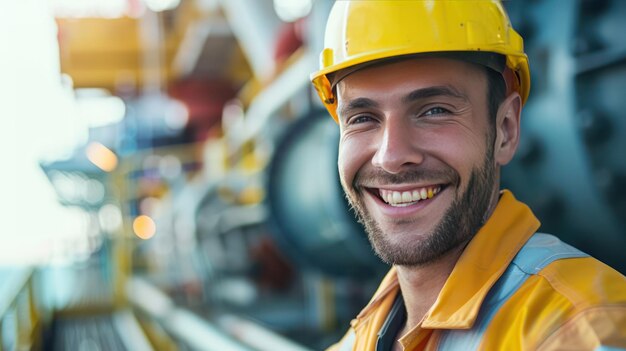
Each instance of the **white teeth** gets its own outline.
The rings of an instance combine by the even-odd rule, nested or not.
[[[412,196],[411,192],[403,192],[402,195],[402,202],[412,202]]]
[[[420,192],[418,190],[414,190],[412,193],[412,198],[413,196],[414,201],[419,201],[421,199]]]
[[[400,192],[393,192],[392,195],[393,193],[392,201],[389,203],[401,203],[402,201],[402,196]]]
[[[429,199],[433,197],[440,192],[441,188],[438,186],[434,188],[423,188],[417,189],[410,191],[406,191],[402,192],[379,189],[379,193],[382,199],[389,204],[395,207],[404,207],[412,205],[421,200]]]
[[[420,191],[421,199],[427,199],[428,195],[428,193],[426,189],[424,188],[423,187]]]
[[[409,203],[404,203],[396,204],[392,204],[392,206],[397,207],[406,207],[411,205],[415,203],[416,202],[413,202]]]

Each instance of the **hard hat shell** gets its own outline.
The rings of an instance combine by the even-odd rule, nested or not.
[[[523,49],[523,39],[512,27],[508,17],[499,0],[343,0],[336,1],[330,13],[326,28],[325,47],[320,56],[320,69],[311,75],[312,82],[325,106],[333,118],[338,121],[336,112],[337,102],[329,79],[329,75],[346,68],[374,61],[416,54],[448,52],[475,52],[480,51],[497,53],[506,56],[506,66],[515,73],[514,89],[518,91],[524,104],[527,100],[530,88],[530,77],[528,59]]]

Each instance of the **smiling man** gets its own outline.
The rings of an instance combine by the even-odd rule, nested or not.
[[[329,18],[320,69],[311,78],[325,106],[339,125],[341,132],[338,166],[342,185],[349,201],[365,227],[376,254],[392,267],[370,302],[354,320],[345,337],[332,350],[529,350],[542,349],[611,350],[626,349],[626,279],[612,268],[547,234],[536,233],[539,223],[530,209],[506,190],[500,191],[500,168],[513,158],[519,142],[521,111],[530,90],[529,68],[521,37],[513,30],[499,1],[481,0],[391,1],[336,1]]]

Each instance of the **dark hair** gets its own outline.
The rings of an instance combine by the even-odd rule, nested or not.
[[[506,97],[506,85],[502,74],[491,69],[483,66],[486,73],[487,81],[487,104],[489,115],[489,120],[493,127],[495,125],[497,116],[497,112],[500,105]]]

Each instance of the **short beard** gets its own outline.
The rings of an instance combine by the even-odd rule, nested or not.
[[[353,186],[350,192],[344,185],[348,200],[355,211],[359,222],[364,225],[370,241],[377,255],[388,264],[407,266],[419,266],[435,261],[454,249],[469,242],[480,229],[486,221],[494,190],[495,174],[493,147],[490,142],[483,164],[472,171],[466,190],[455,199],[433,231],[425,235],[420,235],[421,239],[417,239],[408,243],[394,244],[367,211],[363,201],[362,194],[358,186]],[[398,183],[403,180],[424,178],[417,171],[402,175],[384,174],[385,179],[389,179],[391,183]],[[440,175],[448,174],[449,181],[459,179],[458,173],[450,169]],[[461,181],[457,181],[448,186],[456,185],[458,190]],[[354,183],[360,184],[358,173]],[[397,177],[401,179],[394,181],[389,178]]]

